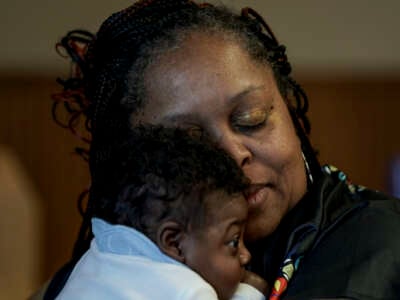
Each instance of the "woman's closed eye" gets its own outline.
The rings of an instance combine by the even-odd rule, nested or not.
[[[206,133],[202,127],[195,125],[191,125],[191,124],[189,125],[182,125],[178,126],[183,130],[186,131],[187,134],[193,138],[198,139],[199,139],[203,138],[206,134]]]
[[[232,116],[232,121],[233,127],[239,131],[244,132],[254,131],[261,128],[266,125],[267,119],[268,119],[267,112],[265,109],[253,109],[255,110],[247,111],[242,113],[238,113]]]
[[[202,138],[204,134],[204,130],[202,128],[198,127],[188,127],[190,128],[186,128],[186,131],[191,137],[196,138]]]

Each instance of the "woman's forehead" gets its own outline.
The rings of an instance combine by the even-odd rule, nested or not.
[[[240,46],[231,42],[223,41],[217,41],[212,37],[210,41],[216,43],[208,45],[201,42],[208,38],[201,36],[197,43],[184,46],[161,57],[147,69],[145,77],[146,95],[147,100],[143,112],[145,116],[147,111],[156,113],[158,117],[176,118],[193,113],[193,107],[199,106],[211,112],[212,107],[207,107],[207,105],[220,103],[224,105],[229,104],[234,100],[260,89],[268,89],[269,85],[273,84],[272,72],[262,64],[254,61],[249,56]],[[197,42],[194,38],[193,43]]]

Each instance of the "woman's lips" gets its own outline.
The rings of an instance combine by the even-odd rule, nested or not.
[[[249,205],[250,209],[259,207],[263,202],[267,199],[269,191],[272,185],[268,184],[257,184],[255,185],[251,185],[247,192],[246,193],[246,199]]]

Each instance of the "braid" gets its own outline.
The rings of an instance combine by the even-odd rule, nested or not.
[[[96,181],[97,165],[108,158],[113,144],[123,142],[131,129],[131,119],[146,103],[146,90],[144,84],[144,73],[152,63],[156,63],[158,57],[174,48],[189,32],[198,31],[208,33],[218,33],[233,39],[247,51],[253,59],[272,68],[280,92],[287,101],[288,106],[303,147],[307,158],[311,158],[319,165],[307,137],[310,130],[310,125],[306,115],[308,107],[308,100],[302,88],[290,76],[291,68],[285,53],[285,47],[278,42],[268,25],[253,9],[245,8],[239,16],[222,7],[216,7],[208,3],[198,4],[189,0],[140,0],[127,8],[111,15],[101,26],[96,35],[81,30],[69,32],[59,45],[72,60],[73,66],[70,79],[57,81],[63,86],[63,91],[54,96],[53,116],[57,123],[69,129],[90,145],[90,150],[83,148],[76,148],[77,152],[89,161],[92,183]],[[79,240],[73,257],[78,258],[86,246],[80,246],[91,237],[90,225],[91,209],[91,201],[89,197]],[[70,119],[66,122],[61,122],[58,113],[59,103],[64,103],[63,107]],[[89,133],[89,137],[78,134],[80,116],[85,118],[85,127]]]
[[[285,53],[285,46],[280,45],[269,26],[258,13],[250,8],[244,8],[241,15],[248,18],[254,18],[258,25],[254,27],[254,30],[264,45],[267,51],[267,59],[273,71],[280,91],[284,98],[288,101],[288,108],[298,136],[300,140],[303,153],[306,160],[309,166],[312,176],[316,178],[320,177],[321,173],[321,168],[314,149],[313,148],[308,137],[311,128],[307,113],[309,105],[307,95],[301,86],[290,76],[291,70],[290,64]],[[309,187],[312,183],[308,178]]]
[[[311,129],[309,121],[306,115],[308,108],[308,99],[306,94],[300,85],[290,76],[291,70],[291,66],[285,53],[286,49],[282,44],[281,46],[269,26],[257,12],[250,8],[244,8],[242,11],[242,16],[249,18],[254,18],[257,24],[258,25],[253,28],[259,38],[263,43],[267,52],[267,59],[273,69],[280,91],[285,98],[289,98],[290,94],[294,97],[295,105],[294,103],[295,116],[301,120],[301,123],[306,133],[309,134]]]

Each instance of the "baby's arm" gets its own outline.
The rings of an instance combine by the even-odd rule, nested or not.
[[[263,278],[256,274],[250,271],[246,270],[241,282],[249,285],[256,289],[264,295],[268,295],[270,291],[270,288],[267,282]]]
[[[231,300],[266,300],[265,296],[269,291],[267,283],[261,277],[251,272],[247,271],[242,281],[238,286]],[[182,289],[178,299],[185,300],[219,300],[217,295],[214,289],[207,282],[203,282],[200,284],[187,289]]]
[[[252,286],[248,284],[244,283],[240,283],[237,289],[231,299],[232,300],[265,300],[265,296],[258,290]],[[210,286],[207,288],[203,288],[193,289],[182,294],[178,298],[182,300],[219,300],[217,295],[214,289]]]

